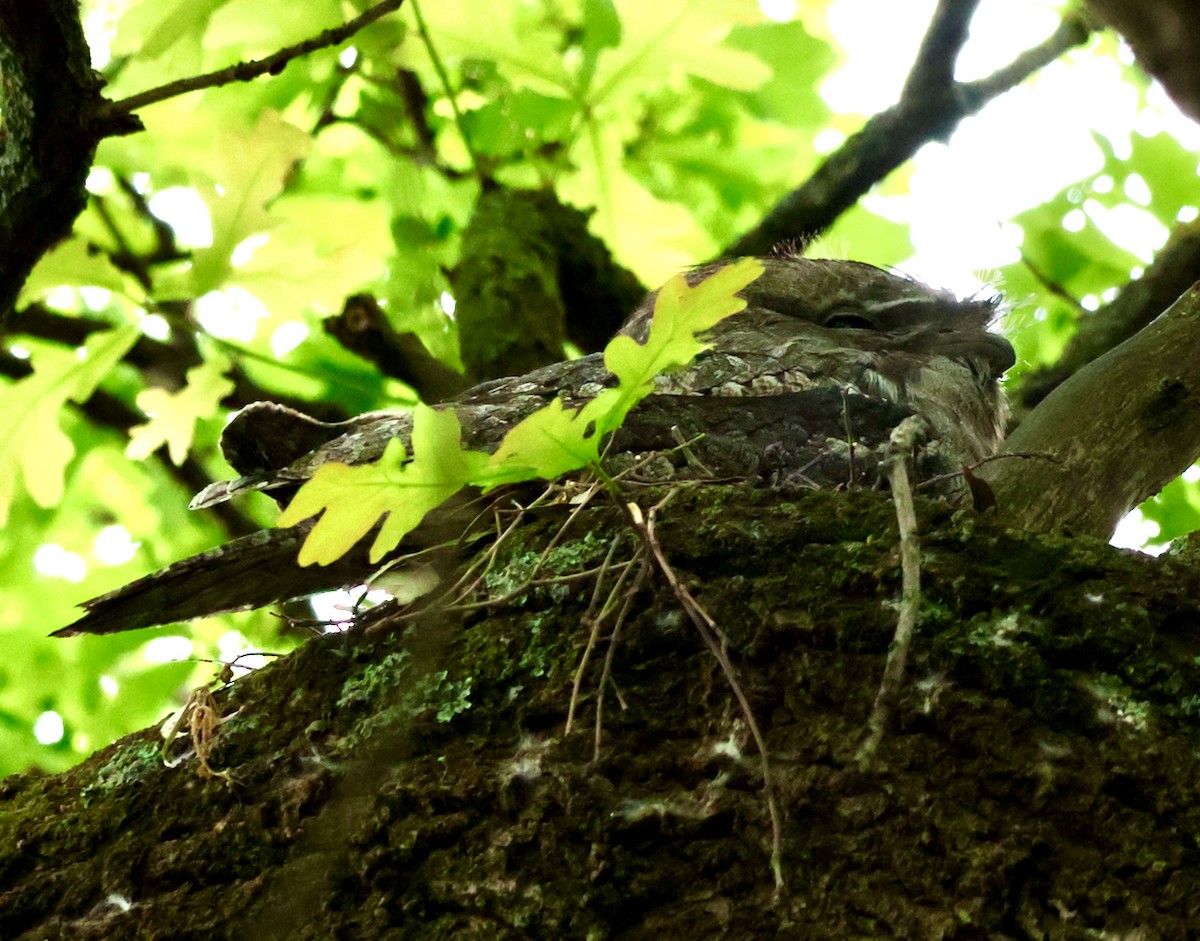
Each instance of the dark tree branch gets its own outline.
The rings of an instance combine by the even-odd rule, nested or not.
[[[965,19],[975,7],[975,0],[944,0],[935,16],[899,103],[871,118],[864,127],[823,163],[806,183],[785,197],[756,228],[739,238],[725,253],[730,256],[768,254],[777,244],[811,239],[830,226],[832,222],[927,142],[947,137],[962,119],[979,111],[984,105],[1072,47],[1085,42],[1091,33],[1083,19],[1068,14],[1048,40],[1018,56],[1011,64],[984,79],[968,83],[953,82],[949,77],[957,52],[965,38]],[[938,65],[930,61],[936,53],[946,60]]]
[[[98,141],[109,132],[135,130],[136,120],[127,115],[113,116],[111,123],[97,120],[101,82],[92,70],[75,3],[70,0],[0,0],[0,109],[3,113],[3,133],[0,137],[0,332],[11,313],[19,292],[35,262],[70,232],[72,223],[85,204],[85,182]]]
[[[0,142],[0,298],[0,329],[9,318],[19,292],[33,266],[56,243],[67,236],[86,199],[85,182],[98,142],[105,137],[133,133],[143,128],[133,111],[143,106],[187,92],[279,72],[294,58],[343,42],[359,30],[402,6],[403,0],[384,0],[349,22],[259,60],[173,82],[114,103],[101,97],[102,82],[91,67],[75,0],[0,0],[0,104],[5,118]]]
[[[1197,41],[1200,37],[1200,6],[1193,0],[1088,0],[1089,6],[1104,20],[1119,30],[1133,48],[1139,62],[1146,71],[1161,82],[1178,106],[1193,119],[1200,120],[1200,58],[1196,54]]]
[[[467,178],[471,173],[451,167],[439,160],[435,152],[431,151],[420,145],[407,146],[390,137],[387,132],[354,115],[346,116],[331,114],[320,124],[318,131],[339,123],[357,128],[392,155],[411,161],[414,165],[432,168],[448,180],[458,180]]]
[[[402,6],[404,0],[383,0],[359,16],[338,27],[326,30],[316,36],[284,48],[262,59],[239,63],[213,72],[174,81],[106,105],[108,109],[118,113],[129,114],[144,106],[194,91],[239,82],[249,81],[267,74],[279,74],[291,61],[321,49],[340,44],[365,27]]]
[[[428,104],[428,96],[423,87],[417,74],[410,69],[398,69],[396,79],[396,86],[420,146],[430,157],[431,161],[436,161],[436,138],[434,130],[429,124],[427,112]]]
[[[203,361],[190,325],[185,322],[176,326],[169,342],[159,341],[146,336],[140,337],[124,358],[125,362],[141,371],[148,383],[174,390],[185,385],[187,370]],[[93,333],[113,329],[113,324],[100,318],[77,315],[65,315],[35,304],[23,308],[14,320],[11,332],[71,346],[81,345]],[[340,421],[350,417],[339,407],[329,403],[316,403],[275,392],[269,393],[247,377],[244,371],[236,363],[229,372],[236,389],[224,400],[228,408],[237,409],[253,402],[267,398],[310,413],[325,421]],[[223,345],[237,354],[246,355],[239,348],[231,344]]]
[[[901,100],[914,100],[921,96],[929,94],[939,95],[954,82],[954,72],[957,59],[968,38],[969,24],[981,0],[940,0],[902,91]]]
[[[1154,494],[1183,471],[1200,455],[1200,334],[1195,325],[1200,316],[1200,282],[1146,328],[1075,373],[1029,414],[1004,444],[1005,451],[1047,452],[1061,461],[994,461],[979,472],[993,487],[1001,513],[1017,525],[1037,531],[1064,530],[1074,535],[1110,537],[1120,519],[1132,508]]]
[[[464,376],[451,369],[429,354],[418,337],[411,333],[396,331],[375,299],[369,295],[361,294],[348,297],[341,313],[322,322],[324,329],[345,348],[372,363],[384,374],[406,383],[414,389],[426,403],[441,402],[467,389],[468,382]]]

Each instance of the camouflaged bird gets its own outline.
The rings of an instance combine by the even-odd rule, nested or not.
[[[606,460],[660,480],[702,477],[788,487],[876,487],[882,483],[881,462],[891,429],[913,414],[923,419],[925,431],[913,457],[918,478],[946,475],[996,452],[1002,439],[1005,410],[998,379],[1015,362],[1011,345],[988,329],[997,312],[994,299],[964,299],[862,263],[789,257],[764,259],[765,273],[740,292],[748,305],[703,335],[713,346],[684,368],[656,377],[654,391],[628,416],[607,450]],[[362,546],[328,566],[301,568],[295,558],[313,521],[292,528],[263,530],[190,558],[83,604],[87,614],[55,636],[119,631],[265,605],[367,581],[380,566],[369,564]],[[251,491],[265,491],[283,503],[327,461],[357,464],[377,460],[394,436],[408,443],[412,414],[401,410],[374,411],[341,423],[325,423],[274,403],[254,403],[238,414],[223,433],[222,449],[239,478],[210,485],[193,500],[192,508],[205,508]],[[510,428],[557,397],[576,407],[615,382],[598,353],[477,386],[439,408],[454,409],[462,425],[464,447],[493,452]],[[464,525],[463,516],[451,506],[432,512],[396,554],[445,540]],[[656,299],[652,293],[629,317],[621,332],[644,342]],[[962,481],[950,479],[932,488],[942,496],[961,498]],[[723,266],[716,262],[688,273],[693,284]]]

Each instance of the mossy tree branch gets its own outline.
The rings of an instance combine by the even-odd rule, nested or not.
[[[100,78],[90,69],[90,56],[82,31],[77,4],[71,0],[0,0],[0,107],[4,116],[0,141],[0,330],[4,327],[28,273],[45,252],[70,233],[71,226],[86,202],[85,182],[99,140],[108,135],[141,127],[130,115],[112,115],[107,121],[96,118],[102,102]]]

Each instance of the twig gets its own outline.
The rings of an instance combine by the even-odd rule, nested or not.
[[[1034,277],[1050,294],[1059,298],[1069,305],[1077,314],[1084,315],[1088,313],[1079,300],[1070,293],[1066,288],[1043,272],[1023,251],[1020,257],[1021,262],[1030,272]]]
[[[663,552],[655,532],[658,511],[669,502],[677,491],[673,490],[662,500],[651,508],[644,516],[636,503],[625,504],[633,525],[640,535],[679,602],[724,673],[738,704],[759,752],[764,793],[772,825],[772,839],[771,866],[777,892],[785,886],[782,871],[782,822],[775,795],[766,743],[759,727],[748,698],[725,648],[725,639],[717,624],[678,578]]]
[[[603,622],[603,613],[607,608],[607,600],[599,616],[593,617],[605,576],[620,540],[619,533],[611,542],[600,572],[597,576],[588,608],[582,619],[583,623],[591,622],[592,628],[574,676],[563,737],[570,735],[584,673],[592,651],[598,639],[601,626]],[[621,579],[611,591],[618,592]]]
[[[612,684],[622,708],[626,706],[613,678],[612,667],[621,629],[627,618],[649,570],[649,565],[643,550],[639,549],[637,573],[632,584],[625,593],[622,607],[615,621],[606,652],[597,689],[593,744],[593,759],[598,761],[602,742],[602,724],[604,693],[608,683]]]
[[[888,725],[901,689],[920,604],[920,550],[912,491],[908,471],[908,461],[916,440],[922,429],[923,420],[914,416],[905,419],[891,433],[886,464],[898,521],[902,578],[902,593],[897,627],[889,649],[882,680],[867,725],[867,735],[854,758],[864,771],[872,766],[880,743]]]
[[[355,18],[338,27],[326,30],[316,36],[284,48],[262,59],[248,61],[208,73],[174,81],[108,104],[108,112],[131,113],[145,106],[190,92],[237,82],[249,81],[266,74],[278,74],[293,60],[320,49],[338,45],[363,28],[401,7],[405,0],[383,0]]]
[[[116,174],[115,178],[118,185],[144,221],[151,227],[155,237],[155,247],[151,252],[142,254],[141,259],[148,268],[156,264],[184,260],[191,254],[179,249],[173,227],[151,211],[146,195],[138,190],[125,174]]]
[[[924,479],[913,488],[914,491],[920,491],[942,482],[962,476],[967,472],[972,472],[994,461],[1013,458],[1027,460],[1043,460],[1060,465],[1065,464],[1060,458],[1049,452],[1041,452],[1007,451],[985,457],[974,463],[959,470],[938,475]]]
[[[842,412],[843,424],[848,450],[849,478],[847,483],[848,487],[853,487],[855,482],[856,470],[855,460],[856,456],[855,440],[852,430],[849,412],[849,403],[850,397],[845,387],[839,389],[842,400]]]
[[[702,433],[698,434],[689,439],[685,438],[678,425],[672,425],[670,431],[672,437],[676,442],[676,446],[690,466],[698,467],[703,474],[710,478],[715,476],[711,470],[692,450],[691,445],[701,440],[706,436]],[[636,466],[640,467],[643,462],[639,462]]]
[[[533,587],[545,583],[559,583],[584,577],[584,573],[575,573],[543,582],[536,577],[548,558],[595,493],[598,485],[592,485],[535,561],[526,579],[502,595],[469,602],[465,600],[477,592],[484,579],[494,566],[501,546],[519,526],[528,511],[539,504],[552,492],[560,488],[552,484],[528,506],[518,506],[514,518],[500,531],[497,539],[478,557],[471,563],[455,582],[443,591],[423,596],[421,605],[412,605],[390,617],[389,624],[413,619],[431,610],[464,612],[502,605]],[[392,566],[406,562],[410,557],[406,556],[390,563],[373,577]],[[629,563],[618,563],[616,567],[628,567]],[[601,570],[597,569],[585,574],[592,575]]]
[[[412,8],[421,38],[454,115],[454,121],[477,178],[481,184],[485,182],[486,176],[477,155],[472,146],[464,124],[454,91],[450,84],[448,75],[429,34],[417,0],[412,0]]]
[[[389,154],[406,159],[417,166],[432,168],[448,179],[459,180],[472,176],[472,172],[451,167],[423,148],[407,146],[393,140],[382,130],[354,115],[339,116],[335,114],[322,128],[338,123],[357,128],[386,150]]]
[[[575,521],[585,508],[597,491],[597,486],[593,485],[586,491],[578,504],[548,543],[534,563],[528,576],[523,582],[498,598],[489,598],[475,602],[466,602],[462,600],[475,593],[487,572],[493,565],[500,542],[509,534],[514,531],[527,509],[523,507],[517,517],[498,541],[489,548],[489,560],[484,572],[463,588],[452,605],[455,610],[466,611],[502,604],[526,591],[534,581],[539,571]],[[462,585],[465,576],[455,585]]]

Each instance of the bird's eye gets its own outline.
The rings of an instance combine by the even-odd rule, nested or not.
[[[822,325],[828,328],[839,329],[863,329],[872,330],[877,327],[872,320],[858,312],[847,310],[838,310],[827,316]]]

